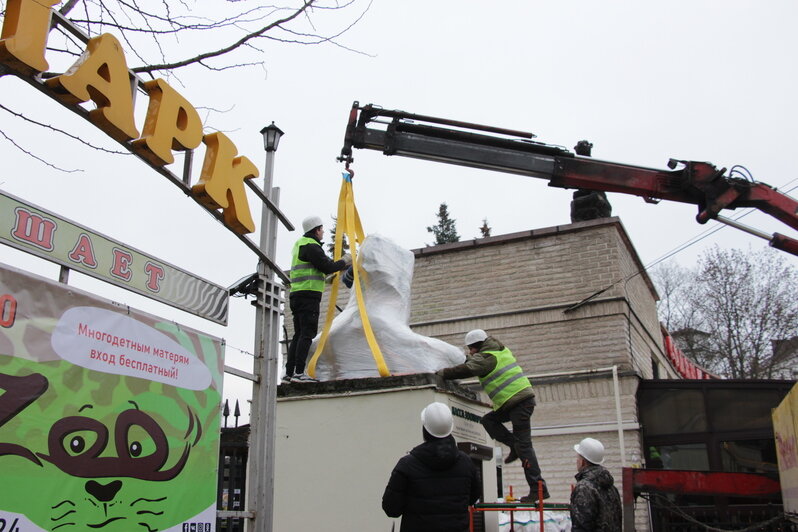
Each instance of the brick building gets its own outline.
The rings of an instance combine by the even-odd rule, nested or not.
[[[481,327],[510,347],[535,385],[538,405],[533,416],[533,439],[553,500],[567,500],[575,471],[573,445],[586,436],[598,437],[608,449],[607,465],[619,480],[621,466],[641,462],[640,436],[636,400],[639,379],[678,378],[665,355],[656,306],[657,294],[618,218],[606,218],[561,226],[418,249],[413,286],[411,327],[414,331],[460,345],[465,331]],[[505,486],[525,487],[520,467],[506,468],[503,477]],[[619,416],[623,425],[625,457],[621,457],[618,430]],[[612,367],[616,367],[618,395],[616,389]]]
[[[481,327],[510,347],[535,387],[538,405],[532,418],[533,442],[554,503],[568,501],[575,468],[573,445],[588,435],[600,439],[608,450],[605,464],[614,475],[620,491],[621,467],[641,463],[641,437],[636,396],[640,379],[679,378],[664,352],[662,334],[656,311],[657,294],[619,219],[613,217],[480,239],[416,249],[410,325],[415,332],[461,346],[466,331]],[[516,463],[503,469],[504,494],[512,486],[515,495],[525,495],[527,489],[520,466]],[[636,521],[647,529],[644,507],[636,511]],[[344,306],[350,294],[342,286],[338,304]],[[291,319],[288,315],[285,323],[290,330]],[[326,301],[322,301],[322,314],[326,309]]]

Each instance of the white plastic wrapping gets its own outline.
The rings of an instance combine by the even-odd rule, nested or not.
[[[357,259],[359,263],[364,300],[371,326],[391,375],[433,372],[439,369],[461,363],[466,359],[462,350],[443,341],[414,333],[409,327],[411,288],[414,263],[413,253],[399,246],[386,237],[376,234],[367,236],[360,248]],[[364,334],[355,292],[353,285],[347,307],[334,318],[324,350],[317,363],[316,377],[320,380],[373,377],[379,376],[377,366]],[[320,335],[314,339],[310,352],[314,354]]]
[[[543,510],[544,532],[569,532],[571,529],[570,513],[566,510]],[[539,511],[530,510],[512,512],[513,530],[520,532],[538,532],[541,530],[540,525],[540,516]],[[499,513],[498,521],[500,530],[510,530],[510,513],[503,511]]]

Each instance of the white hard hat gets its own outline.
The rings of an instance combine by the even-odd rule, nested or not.
[[[485,331],[481,329],[476,329],[468,332],[465,336],[465,345],[469,346],[475,343],[483,341],[487,339],[487,335]]]
[[[323,225],[323,222],[321,218],[317,216],[309,216],[302,221],[302,226],[305,233],[319,226]]]
[[[601,442],[593,438],[584,438],[579,444],[573,446],[575,451],[589,462],[596,464],[602,464],[604,461],[604,447]]]
[[[453,420],[451,410],[447,405],[439,402],[433,402],[423,409],[421,413],[421,419],[423,426],[430,435],[438,438],[442,438],[450,435],[453,429]]]

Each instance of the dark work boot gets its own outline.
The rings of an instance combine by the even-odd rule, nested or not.
[[[518,459],[518,456],[514,448],[510,448],[510,450],[507,456],[504,460],[504,464],[508,464]]]
[[[520,502],[525,503],[536,503],[538,500],[538,493],[537,489],[531,491],[529,495],[523,496],[520,498]],[[550,498],[549,492],[546,486],[544,484],[542,499],[545,500]]]

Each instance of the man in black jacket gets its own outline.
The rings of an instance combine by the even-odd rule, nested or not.
[[[453,422],[450,408],[442,403],[434,402],[427,406],[421,413],[424,442],[400,459],[393,470],[382,500],[382,508],[389,517],[402,517],[400,532],[466,532],[469,527],[468,507],[479,499],[480,489],[476,469],[469,457],[457,448],[452,432]]]
[[[593,438],[586,438],[573,447],[577,454],[577,466],[578,472],[576,476],[577,483],[572,492],[570,503],[570,513],[573,532],[619,532],[622,528],[622,510],[620,497],[617,489],[614,485],[614,479],[607,469],[601,465],[604,461],[604,448],[601,442]]]
[[[289,303],[293,319],[294,334],[289,345],[286,360],[286,372],[282,382],[303,382],[316,380],[305,374],[305,364],[313,338],[317,335],[321,300],[325,284],[325,276],[346,269],[351,263],[351,257],[347,253],[341,260],[333,261],[325,253],[321,245],[324,230],[321,218],[316,215],[304,219],[302,223],[304,234],[295,244],[292,250],[292,259],[290,277],[291,282]]]

